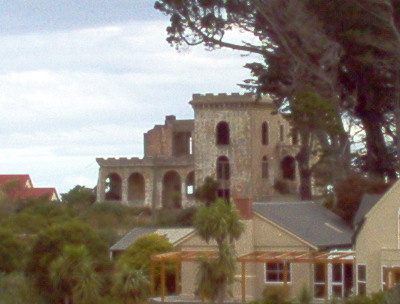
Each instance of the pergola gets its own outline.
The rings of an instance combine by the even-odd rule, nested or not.
[[[286,296],[288,291],[287,285],[288,283],[288,267],[289,263],[324,264],[326,286],[328,286],[328,264],[353,264],[355,252],[351,251],[333,251],[329,252],[313,251],[256,251],[238,257],[237,262],[241,263],[241,290],[242,302],[245,303],[246,299],[246,263],[283,263],[282,273],[283,279],[283,292]],[[202,258],[216,259],[217,251],[180,251],[155,255],[151,257],[150,269],[151,289],[151,295],[154,296],[155,282],[154,284],[155,263],[161,263],[161,299],[164,303],[165,295],[165,263],[171,263],[175,264],[175,272],[176,286],[178,286],[179,279],[179,265],[183,262],[195,262]],[[325,287],[325,298],[328,298],[328,289]]]

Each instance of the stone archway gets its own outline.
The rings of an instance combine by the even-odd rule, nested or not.
[[[131,174],[128,180],[128,200],[130,204],[137,205],[142,205],[144,204],[145,196],[145,180],[142,174],[138,173],[135,173]]]
[[[181,179],[180,175],[175,171],[167,171],[164,175],[162,182],[162,208],[182,208]]]
[[[296,174],[296,164],[295,159],[291,156],[287,156],[283,158],[281,162],[281,166],[282,178],[284,179],[291,180],[295,180]]]
[[[107,200],[121,200],[122,194],[122,180],[120,176],[116,173],[111,173],[106,177],[106,181],[105,198]]]

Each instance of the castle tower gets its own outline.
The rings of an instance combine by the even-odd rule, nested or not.
[[[253,94],[232,94],[204,95],[194,94],[190,103],[194,110],[194,157],[196,185],[201,185],[207,176],[212,176],[219,182],[218,196],[228,198],[251,198],[256,201],[268,200],[272,196],[277,194],[273,184],[277,184],[288,193],[298,193],[298,176],[295,156],[298,150],[296,138],[292,136],[289,124],[280,114],[273,114],[275,109],[271,99],[267,97],[258,100]]]

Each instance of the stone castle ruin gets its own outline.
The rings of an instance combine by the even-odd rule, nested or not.
[[[286,193],[297,193],[299,180],[295,158],[299,148],[296,137],[291,130],[289,124],[281,115],[273,113],[275,109],[271,99],[267,97],[258,99],[252,94],[233,94],[229,95],[225,94],[194,94],[190,103],[194,111],[194,120],[177,120],[174,115],[166,116],[164,125],[158,125],[144,134],[144,158],[98,158],[96,162],[100,165],[97,193],[97,201],[116,202],[133,206],[150,206],[158,208],[179,208],[194,205],[193,195],[196,185],[201,185],[207,176],[212,176],[218,183],[218,196],[225,198],[249,198],[255,201],[270,201],[273,196],[278,194],[276,184],[284,185]]]

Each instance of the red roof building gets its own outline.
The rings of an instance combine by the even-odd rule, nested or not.
[[[27,174],[10,174],[4,175],[0,174],[0,189],[7,194],[10,198],[14,200],[18,199],[39,198],[44,198],[49,201],[60,201],[57,192],[55,188],[34,188],[30,176]]]

